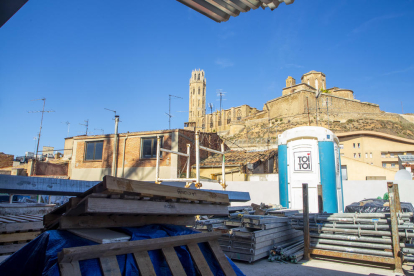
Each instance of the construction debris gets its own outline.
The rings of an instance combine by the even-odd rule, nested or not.
[[[155,185],[150,183],[117,178],[109,176],[105,176],[103,181],[79,196],[70,199],[70,201],[44,216],[44,223],[47,229],[57,228],[62,229],[120,227],[132,227],[155,223],[161,223],[180,225],[194,225],[194,215],[209,215],[228,216],[229,199],[227,195],[198,190],[193,190],[162,185]]]

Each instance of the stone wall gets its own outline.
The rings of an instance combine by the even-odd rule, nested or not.
[[[0,168],[11,167],[13,166],[13,163],[14,155],[5,154],[1,152],[0,155]]]

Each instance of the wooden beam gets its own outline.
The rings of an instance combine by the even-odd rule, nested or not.
[[[165,247],[167,248],[162,248],[162,251],[169,267],[171,272],[173,276],[177,276],[186,275],[185,271],[173,247]]]
[[[213,215],[228,216],[228,208],[224,205],[200,204],[182,203],[162,202],[138,200],[109,199],[103,198],[88,198],[82,208],[84,207],[85,214],[89,213],[98,214],[123,214],[128,215],[134,214],[157,215]]]
[[[193,259],[195,264],[200,272],[202,276],[213,276],[213,275],[210,268],[203,255],[197,243],[189,243],[191,244],[187,244],[187,246]]]
[[[1,223],[0,226],[0,233],[3,232],[12,232],[30,230],[39,230],[43,229],[43,222],[40,220],[36,222],[25,222],[17,223],[19,222],[9,223]]]
[[[121,275],[118,262],[116,256],[114,255],[115,256],[111,256],[103,257],[99,258],[101,268],[104,276],[121,276]]]
[[[221,268],[226,276],[236,276],[236,274],[230,264],[228,260],[221,249],[219,244],[217,240],[213,240],[208,242],[211,249],[213,253]]]
[[[0,245],[0,254],[13,253],[17,251],[26,245],[28,244],[26,243],[19,243],[21,244],[16,244]]]
[[[74,262],[70,263],[59,263],[59,269],[62,276],[82,276],[78,260]]]
[[[156,196],[166,196],[174,198],[178,198],[192,200],[200,200],[212,202],[219,203],[229,204],[229,198],[227,194],[221,194],[212,192],[189,189],[170,186],[164,185],[155,185],[151,183],[133,180],[118,178],[110,176],[105,176],[103,183],[103,193],[120,194],[127,193],[146,194],[150,194]]]
[[[81,260],[91,259],[112,256],[116,253],[116,255],[122,255],[134,252],[147,251],[168,247],[174,247],[179,246],[193,242],[196,243],[200,243],[218,239],[223,234],[219,233],[201,233],[197,234],[194,234],[152,239],[134,241],[119,243],[115,243],[96,245],[68,248],[64,248],[58,255],[58,259],[60,263],[68,263]]]
[[[186,226],[187,225],[194,225],[195,221],[194,216],[125,216],[111,215],[109,216],[61,216],[59,223],[59,229],[71,229],[94,228],[126,227],[136,227],[151,224],[155,224],[160,223]]]
[[[394,264],[394,258],[378,256],[368,255],[359,254],[353,253],[341,252],[324,250],[311,248],[310,250],[310,254],[315,255],[323,256],[334,257],[349,259],[372,262],[388,264]]]
[[[156,276],[156,274],[153,265],[149,256],[148,252],[144,251],[140,251],[142,252],[137,252],[133,254],[134,257],[139,269],[140,275],[152,276]]]
[[[37,232],[30,232],[16,233],[4,234],[0,234],[0,242],[7,242],[22,241],[31,240],[35,239],[39,234],[40,236],[40,231],[35,231]]]

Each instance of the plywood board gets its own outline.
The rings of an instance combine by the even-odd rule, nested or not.
[[[131,237],[131,236],[115,231],[107,229],[95,229],[91,228],[93,229],[77,229],[67,230],[70,232],[76,235],[90,240],[101,244],[130,241]]]
[[[159,215],[213,215],[228,216],[228,211],[227,206],[223,205],[203,204],[179,203],[136,200],[110,199],[102,198],[88,198],[85,202],[85,206],[84,213],[107,214],[136,214]]]
[[[167,224],[180,225],[185,226],[190,225],[194,225],[195,221],[195,217],[190,215],[191,216],[134,216],[112,215],[99,215],[95,216],[62,216],[59,221],[59,229],[71,229],[94,228],[126,227],[136,227],[151,224],[160,224],[158,223]]]

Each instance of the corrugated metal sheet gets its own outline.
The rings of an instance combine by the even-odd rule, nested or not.
[[[223,22],[229,20],[230,16],[236,17],[242,12],[246,12],[252,9],[256,9],[260,7],[264,9],[269,8],[272,10],[276,9],[282,2],[288,5],[292,4],[296,0],[176,0],[204,15],[217,22]]]

